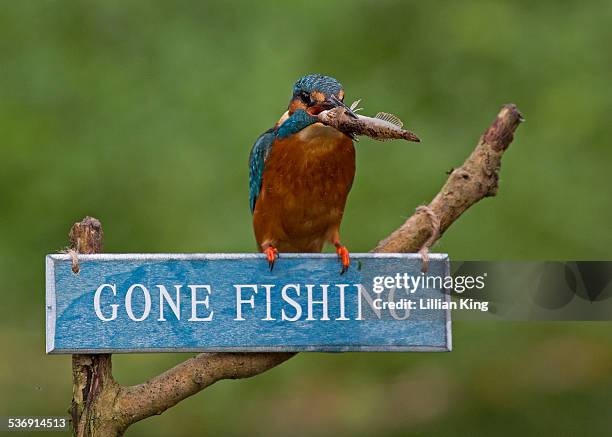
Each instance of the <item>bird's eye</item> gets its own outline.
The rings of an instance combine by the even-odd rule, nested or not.
[[[312,103],[310,94],[306,92],[301,92],[300,94],[300,98],[306,105],[310,105]]]

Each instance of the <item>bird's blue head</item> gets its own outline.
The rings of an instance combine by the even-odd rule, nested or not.
[[[289,104],[289,115],[297,110],[302,109],[311,115],[315,115],[325,110],[340,106],[346,107],[343,102],[344,96],[344,90],[341,84],[335,78],[318,74],[310,74],[301,78],[295,83],[291,100]]]

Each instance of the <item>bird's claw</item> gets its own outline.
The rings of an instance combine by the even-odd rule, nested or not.
[[[342,264],[342,268],[340,273],[341,275],[347,272],[349,268],[350,264],[350,258],[348,249],[345,246],[341,245],[337,245],[336,248],[336,252]]]
[[[272,246],[268,246],[267,248],[263,250],[269,265],[269,270],[272,271],[274,266],[275,261],[278,257],[278,250]]]

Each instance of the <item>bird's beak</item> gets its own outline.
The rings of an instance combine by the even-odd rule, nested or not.
[[[343,107],[348,115],[356,119],[357,119],[357,115],[343,102],[334,95],[331,95],[325,102],[330,108],[341,107]]]

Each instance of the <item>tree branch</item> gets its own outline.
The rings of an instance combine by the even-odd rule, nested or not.
[[[73,398],[69,412],[71,416],[74,435],[80,436],[106,435],[108,429],[97,426],[98,418],[107,408],[108,400],[119,387],[112,375],[112,362],[110,354],[74,354],[72,358]],[[70,249],[74,254],[72,270],[76,275],[79,271],[77,253],[88,254],[101,253],[103,244],[103,233],[100,221],[91,217],[85,217],[82,221],[74,224],[69,232]],[[108,423],[112,427],[112,422]]]
[[[428,206],[440,220],[440,235],[472,205],[483,198],[489,196],[495,196],[497,192],[499,179],[498,174],[501,164],[501,159],[503,154],[513,140],[514,132],[522,120],[522,116],[514,104],[508,104],[503,106],[497,117],[488,129],[482,135],[475,149],[462,166],[452,171],[446,183]],[[404,224],[377,245],[373,252],[417,252],[429,238],[431,234],[430,221],[425,212],[416,212]]]
[[[101,428],[109,435],[120,435],[134,422],[161,413],[186,398],[222,379],[237,379],[255,376],[280,364],[295,355],[291,353],[202,353],[186,361],[140,385],[128,387],[118,386],[110,376],[101,396],[112,401],[96,414]],[[452,172],[442,189],[429,205],[429,209],[440,221],[440,235],[467,209],[482,198],[496,195],[498,187],[498,175],[502,155],[512,141],[514,132],[523,118],[514,104],[503,106],[496,119],[481,137],[475,149],[462,166]],[[430,239],[432,232],[431,220],[427,213],[420,210],[414,214],[399,228],[377,245],[373,252],[417,252]]]
[[[125,388],[120,394],[116,401],[115,408],[128,423],[133,423],[155,414],[159,414],[186,398],[222,379],[238,379],[247,378],[261,373],[280,364],[295,355],[294,353],[201,353],[142,384]]]

